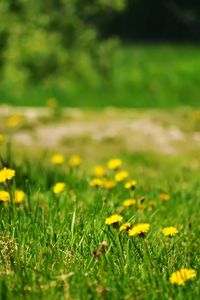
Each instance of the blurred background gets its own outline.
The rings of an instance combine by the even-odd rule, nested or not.
[[[15,105],[38,106],[46,105],[48,99],[56,99],[61,106],[72,107],[90,107],[99,108],[107,106],[126,107],[174,107],[180,105],[198,107],[200,102],[200,1],[195,0],[44,0],[0,0],[0,104],[6,103]]]

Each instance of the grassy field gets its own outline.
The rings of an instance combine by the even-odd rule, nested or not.
[[[27,148],[13,142],[16,135],[31,129],[35,140],[36,133],[30,123],[19,128],[19,123],[1,118],[0,130],[6,138],[1,137],[0,195],[1,199],[0,206],[1,231],[0,242],[0,299],[116,299],[138,299],[175,299],[182,300],[198,299],[200,291],[200,284],[198,272],[200,266],[199,219],[200,174],[199,173],[200,161],[195,144],[193,149],[165,154],[149,150],[133,152],[122,147],[124,140],[106,140],[99,144],[92,144],[91,139],[74,137],[74,148],[70,148],[73,140],[69,139],[63,144],[40,150],[33,145]],[[136,224],[149,224],[149,228],[142,234],[131,235],[131,230],[120,230],[120,226],[128,221],[132,230]],[[178,273],[177,281],[180,285],[173,283],[171,275],[182,268],[192,269],[187,279]],[[180,125],[180,120],[185,124],[185,119],[177,120],[177,116],[156,113],[166,126],[169,117]],[[164,236],[162,229],[172,225],[178,232],[173,236]],[[108,161],[116,156],[123,164],[113,171],[114,165],[108,165]],[[108,225],[108,217],[118,214],[123,219]],[[16,171],[15,176],[1,173],[4,166]],[[97,123],[98,117],[90,112],[85,118]],[[132,188],[125,188],[125,184],[131,180],[136,180]],[[119,124],[122,119],[122,114],[115,112]],[[39,119],[50,127],[50,119]],[[68,115],[66,130],[72,125]],[[197,131],[197,127],[190,128],[189,135]],[[53,126],[62,121],[51,119]],[[106,118],[101,114],[98,118],[106,122]],[[79,156],[71,157],[75,150]],[[135,113],[127,118],[136,118]],[[128,199],[132,199],[128,204],[123,202]],[[64,156],[52,157],[56,153]],[[95,171],[97,165],[104,166]],[[7,192],[7,198],[1,191]],[[129,173],[118,173],[123,170]],[[86,151],[90,144],[90,152]],[[56,183],[65,183],[60,185],[55,186]],[[115,146],[110,148],[109,143]]]
[[[190,106],[199,107],[200,66],[200,62],[199,47],[190,45],[161,45],[138,45],[121,48],[119,52],[111,58],[111,69],[104,81],[95,77],[89,69],[85,69],[85,74],[81,77],[77,78],[71,77],[62,77],[61,79],[51,78],[38,85],[19,84],[13,85],[4,84],[2,79],[0,90],[1,97],[0,103],[7,103],[15,105],[38,106],[42,106],[46,104],[47,99],[52,97],[57,98],[61,106],[76,107],[86,107],[101,108],[106,106],[127,107],[159,107],[161,108],[183,106]]]

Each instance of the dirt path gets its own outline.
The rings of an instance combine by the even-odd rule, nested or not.
[[[141,151],[152,151],[167,154],[177,154],[182,152],[195,151],[200,151],[200,133],[196,127],[188,129],[184,127],[185,120],[183,116],[180,112],[166,112],[147,110],[143,111],[135,110],[126,110],[106,109],[100,112],[94,111],[82,111],[78,109],[65,109],[58,115],[53,114],[52,111],[46,108],[22,108],[0,107],[0,130],[9,133],[14,131],[13,136],[14,141],[18,144],[33,148],[37,147],[57,149],[61,148],[65,146],[71,147],[75,144],[75,148],[88,147],[92,145],[104,149],[111,145],[130,152]],[[5,125],[9,117],[14,115],[18,115],[23,116],[23,121],[13,129],[7,128]]]

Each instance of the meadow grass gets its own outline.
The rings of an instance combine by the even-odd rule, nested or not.
[[[14,85],[4,84],[3,77],[0,89],[1,98],[0,103],[6,103],[15,105],[36,106],[44,106],[48,98],[54,97],[59,100],[60,106],[75,107],[86,107],[101,108],[106,106],[127,107],[151,107],[164,108],[176,107],[180,105],[199,107],[200,63],[199,46],[189,45],[158,45],[146,45],[124,46],[111,59],[111,68],[105,79],[96,79],[89,73],[90,81],[83,77],[69,77],[64,76],[58,80],[56,77],[39,84],[18,84]],[[86,69],[86,73],[91,72]]]
[[[16,170],[16,176],[6,184],[1,184],[1,190],[5,189],[11,193],[11,202],[0,202],[1,233],[0,242],[0,299],[141,299],[198,299],[200,283],[199,276],[181,286],[172,285],[169,280],[170,275],[175,271],[185,267],[198,270],[200,263],[199,226],[198,214],[200,190],[199,185],[200,176],[198,170],[200,163],[198,157],[192,159],[184,156],[165,156],[148,153],[139,154],[121,153],[120,158],[124,159],[122,169],[126,169],[130,173],[129,178],[137,180],[136,190],[128,190],[124,188],[124,182],[119,182],[111,191],[101,187],[93,187],[89,185],[93,176],[91,170],[94,165],[99,164],[105,165],[110,156],[106,158],[106,152],[98,161],[89,157],[84,157],[82,163],[77,167],[70,167],[66,160],[63,165],[55,165],[51,163],[51,153],[38,154],[37,159],[27,155],[21,155],[21,159],[15,159],[15,150],[9,145],[3,144],[1,148],[1,167],[6,166]],[[139,223],[150,223],[150,230],[146,235],[129,237],[126,232],[119,232],[117,226],[105,225],[106,218],[116,213],[123,216],[123,222],[130,221],[133,225]],[[179,233],[173,237],[165,237],[162,233],[162,229],[167,226],[176,226]],[[23,202],[18,204],[14,204],[14,193],[16,189],[24,190],[26,196]],[[61,194],[54,194],[52,189],[56,182],[63,182],[67,185]],[[121,203],[128,198],[136,198],[136,205],[125,208]],[[159,193],[165,193],[171,197],[168,201],[162,201],[159,197]],[[113,179],[116,171],[106,169],[108,179]]]

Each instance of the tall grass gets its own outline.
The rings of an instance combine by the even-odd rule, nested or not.
[[[169,281],[171,273],[183,267],[198,269],[200,264],[199,229],[198,214],[200,190],[198,182],[200,178],[197,169],[184,158],[164,158],[147,154],[139,155],[130,155],[124,154],[124,163],[132,178],[136,179],[138,183],[135,191],[125,190],[123,181],[111,190],[107,190],[101,187],[97,188],[88,185],[92,176],[89,166],[99,162],[86,160],[78,168],[71,168],[65,164],[61,166],[52,166],[49,155],[44,162],[43,158],[34,159],[24,157],[20,162],[16,163],[13,153],[3,148],[1,152],[3,165],[8,165],[16,170],[16,175],[11,184],[7,187],[12,194],[16,188],[25,190],[26,196],[25,201],[18,205],[11,202],[0,202],[0,226],[1,230],[0,245],[0,299],[7,299],[185,299],[197,299],[199,294],[199,277],[181,286],[172,285]],[[105,219],[115,213],[120,213],[126,221],[130,221],[132,225],[142,222],[150,223],[150,231],[143,237],[137,236],[129,238],[126,232],[122,232],[110,225],[105,225]],[[179,233],[173,237],[164,237],[161,229],[166,226],[177,226]],[[52,190],[53,185],[60,181],[65,182],[66,188],[61,194],[55,195]],[[138,206],[123,208],[122,201],[131,197],[137,199]],[[170,200],[166,202],[160,200],[159,195],[162,191],[170,195]],[[107,170],[108,178],[112,179],[115,173]],[[100,251],[103,242],[107,242],[104,251]],[[155,205],[150,205],[152,199]],[[1,184],[1,189],[6,188]],[[139,200],[144,197],[144,201]]]

